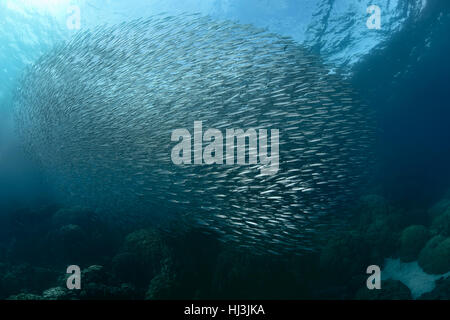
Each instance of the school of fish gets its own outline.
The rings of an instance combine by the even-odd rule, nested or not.
[[[21,78],[15,94],[14,106],[17,128],[27,154],[40,164],[57,191],[60,203],[89,207],[116,216],[175,214],[218,234],[222,240],[255,252],[286,253],[315,249],[314,238],[321,228],[326,227],[338,208],[352,199],[368,168],[373,146],[373,126],[370,112],[340,75],[332,72],[320,59],[290,39],[250,26],[193,15],[167,16],[161,15],[110,26],[100,26],[91,30],[81,30],[69,42],[61,43],[29,67]],[[171,134],[174,129],[186,128],[192,131],[194,121],[203,121],[203,128],[280,129],[279,162],[279,171],[273,175],[260,175],[260,164],[244,165],[174,165],[171,160]]]

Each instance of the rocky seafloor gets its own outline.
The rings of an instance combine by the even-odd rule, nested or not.
[[[399,299],[450,299],[450,192],[426,211],[408,212],[391,204],[381,196],[373,194],[361,197],[347,226],[333,233],[319,251],[299,256],[263,256],[237,250],[218,241],[216,237],[201,230],[181,227],[172,232],[162,231],[156,227],[142,225],[138,228],[119,226],[103,221],[95,213],[85,209],[50,206],[37,210],[23,209],[1,215],[0,252],[0,299],[29,300],[166,299]],[[82,270],[80,290],[70,290],[66,288],[67,265],[78,264]],[[367,290],[367,266],[380,265],[382,272],[382,290]]]

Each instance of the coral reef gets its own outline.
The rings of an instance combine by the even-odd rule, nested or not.
[[[386,280],[382,282],[381,289],[379,290],[374,289],[370,290],[365,287],[361,288],[356,294],[355,299],[360,300],[411,300],[411,293],[407,286],[401,282],[397,280]]]
[[[423,294],[420,298],[420,299],[425,300],[450,300],[450,276],[446,276],[448,277],[443,277],[437,280],[435,288],[430,292]]]
[[[367,300],[392,299],[449,299],[449,277],[444,274],[450,271],[450,241],[448,230],[449,210],[445,199],[428,210],[430,219],[421,221],[410,215],[423,215],[424,210],[418,209],[416,213],[393,206],[382,196],[372,194],[361,198],[347,226],[333,231],[320,250],[299,256],[292,255],[272,256],[258,255],[222,244],[211,230],[193,229],[181,223],[160,229],[150,224],[142,225],[138,229],[113,226],[99,219],[95,212],[81,208],[60,208],[53,206],[37,210],[22,210],[0,217],[8,231],[0,235],[0,299],[23,300],[182,299],[228,298],[267,299],[362,299]],[[367,278],[366,267],[373,264],[379,265],[387,278],[382,278],[382,290],[369,290],[364,286]],[[70,290],[65,287],[69,275],[64,272],[69,264],[81,265],[81,290]]]
[[[147,287],[151,279],[161,271],[161,261],[171,255],[170,251],[160,233],[153,229],[142,229],[133,232],[126,236],[123,244],[117,255],[113,259],[113,269],[116,275],[123,281],[130,282],[139,287]]]
[[[400,239],[400,257],[402,261],[406,262],[410,262],[416,260],[421,249],[423,248],[429,237],[429,233],[426,227],[421,225],[413,225],[404,229],[401,234]]]
[[[429,240],[421,251],[419,255],[419,264],[425,272],[432,274],[444,274],[450,271],[450,237],[445,238],[445,237],[438,235]]]
[[[435,234],[439,234],[443,236],[449,237],[450,235],[450,208],[449,208],[441,214],[437,215],[436,214],[434,218],[432,221],[431,227],[431,231]]]
[[[166,258],[162,263],[161,271],[151,280],[149,287],[146,293],[146,299],[150,300],[169,299],[176,296],[176,292],[178,281],[175,270],[174,269],[172,260],[170,258]]]
[[[433,205],[428,211],[429,216],[432,218],[436,217],[442,214],[446,211],[450,209],[450,196],[448,195],[445,196],[445,197]]]

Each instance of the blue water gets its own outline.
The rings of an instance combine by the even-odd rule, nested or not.
[[[21,180],[11,177],[17,175],[8,163],[15,162],[13,140],[11,131],[12,123],[8,107],[11,100],[11,92],[24,68],[57,43],[69,39],[77,30],[70,30],[67,26],[67,21],[73,13],[71,5],[79,6],[82,29],[102,24],[112,24],[165,12],[171,14],[187,12],[209,15],[216,19],[227,19],[262,27],[279,34],[289,36],[299,42],[307,45],[355,79],[355,86],[363,92],[369,104],[379,112],[381,172],[387,192],[404,200],[422,199],[427,202],[438,196],[448,186],[449,170],[448,90],[447,91],[449,63],[445,57],[449,47],[447,30],[448,18],[445,13],[449,6],[443,1],[414,1],[377,1],[381,11],[381,30],[367,29],[366,22],[370,15],[365,11],[371,1],[342,0],[338,1],[258,1],[254,0],[244,1],[174,1],[71,1],[7,0],[1,2],[0,16],[2,23],[0,31],[0,77],[1,125],[0,172],[8,177],[3,179],[20,190],[18,198],[23,197],[24,182],[30,177],[22,175]]]
[[[424,221],[421,217],[432,204],[441,199],[450,187],[450,6],[450,1],[441,0],[379,0],[375,2],[381,10],[381,29],[368,29],[366,22],[370,15],[366,10],[374,2],[367,0],[167,0],[162,1],[120,0],[0,0],[0,215],[24,207],[36,207],[53,202],[51,186],[47,184],[46,178],[21,151],[20,142],[14,131],[14,121],[11,108],[14,90],[22,73],[42,55],[60,42],[69,40],[79,30],[69,28],[67,24],[78,7],[80,14],[80,29],[84,30],[100,25],[111,25],[157,14],[199,13],[210,16],[215,20],[231,20],[244,24],[250,24],[293,39],[321,57],[334,70],[339,70],[350,82],[376,115],[377,141],[375,152],[376,162],[367,192],[381,194],[392,203],[411,213],[411,220]]]

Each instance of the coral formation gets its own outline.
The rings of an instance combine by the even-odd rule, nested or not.
[[[356,294],[355,299],[360,300],[411,300],[411,293],[407,286],[401,282],[397,280],[386,280],[382,282],[381,289],[379,290],[374,289],[370,290],[366,287],[361,288]]]
[[[445,238],[445,237],[438,235],[429,240],[421,251],[419,255],[419,264],[425,272],[432,274],[444,274],[450,271],[450,237]]]
[[[21,210],[15,215],[3,216],[1,221],[15,232],[0,237],[0,298],[18,300],[43,300],[156,299],[249,298],[295,299],[302,298],[327,299],[416,299],[449,299],[448,276],[441,276],[450,270],[450,239],[448,235],[448,212],[444,201],[430,209],[433,218],[427,225],[411,224],[407,211],[398,209],[381,196],[374,194],[362,197],[348,226],[335,231],[318,251],[300,256],[271,256],[257,255],[222,244],[213,233],[200,229],[192,229],[181,223],[172,225],[163,231],[151,225],[141,225],[139,229],[114,228],[97,218],[94,212],[80,208],[59,208],[55,206],[33,211]],[[393,278],[382,280],[382,290],[369,290],[365,287],[367,265],[378,264],[388,275],[393,266],[389,261],[397,261],[402,265],[414,265],[415,270],[396,268]],[[81,267],[82,290],[66,289],[66,266],[77,262]],[[436,280],[434,289],[418,290],[428,284],[419,282],[428,279]]]
[[[417,225],[413,225],[404,229],[401,234],[400,239],[400,257],[402,261],[406,262],[410,262],[416,260],[421,249],[423,248],[429,237],[429,232],[425,226]]]

